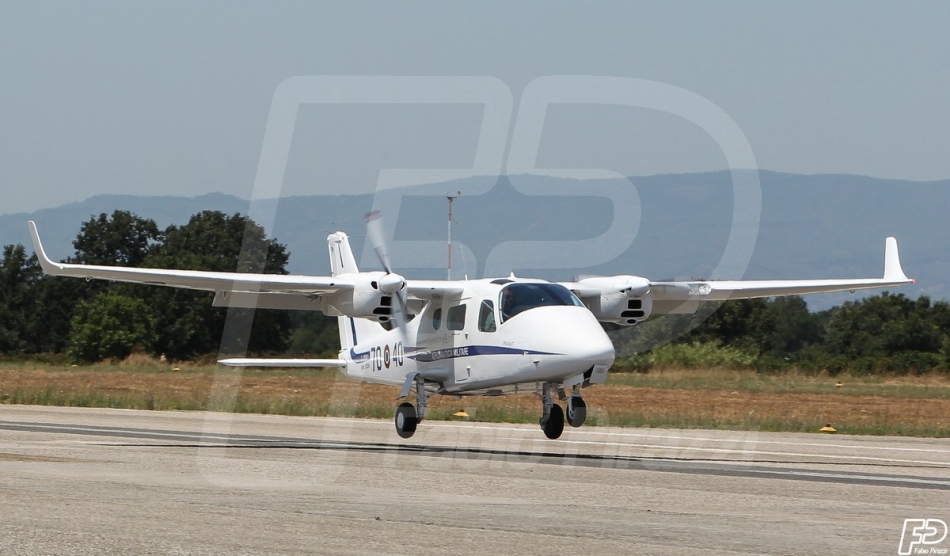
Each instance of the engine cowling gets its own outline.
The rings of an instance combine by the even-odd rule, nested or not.
[[[399,290],[405,287],[405,280],[399,275],[382,272],[366,272],[354,276],[355,285],[352,290],[335,293],[321,298],[321,310],[328,315],[356,317],[373,319],[379,322],[387,322],[391,320],[397,303],[395,295]]]
[[[625,326],[635,325],[645,320],[650,316],[652,309],[652,298],[649,280],[636,276],[615,276],[611,277],[599,277],[583,279],[577,282],[587,290],[600,290],[600,295],[587,295],[580,298],[600,322],[608,322]]]

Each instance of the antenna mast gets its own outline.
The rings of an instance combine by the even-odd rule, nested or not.
[[[452,202],[462,194],[459,190],[455,195],[450,195],[446,191],[446,197],[448,201],[448,223],[447,246],[447,252],[448,256],[447,261],[447,279],[451,281],[452,253],[452,238],[451,234],[452,226]]]

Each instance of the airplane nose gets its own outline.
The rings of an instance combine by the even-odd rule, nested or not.
[[[593,323],[587,323],[583,326],[572,327],[569,337],[562,339],[562,346],[566,347],[565,351],[574,358],[581,360],[588,361],[592,364],[611,364],[615,356],[614,346],[600,325],[594,319]]]
[[[559,368],[563,366],[575,371],[581,367],[585,370],[594,365],[609,365],[613,363],[615,355],[613,344],[595,317],[583,307],[543,307],[524,313],[530,320],[526,318],[522,324],[529,325],[536,340],[531,342],[534,349],[548,357],[540,356],[543,365],[553,365]]]

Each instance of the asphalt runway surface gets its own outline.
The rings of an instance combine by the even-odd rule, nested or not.
[[[950,441],[943,439],[594,427],[567,430],[558,442],[545,439],[538,426],[426,421],[412,439],[400,440],[389,421],[179,412],[159,412],[1,405],[0,414],[0,554],[660,554],[897,554],[905,519],[941,519],[950,524]],[[950,539],[926,548],[950,549]]]

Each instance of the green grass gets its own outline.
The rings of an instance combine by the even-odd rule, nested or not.
[[[642,373],[611,373],[609,380],[611,385],[689,390],[734,390],[746,392],[777,393],[830,394],[860,396],[877,396],[891,398],[934,399],[950,399],[950,382],[941,374],[920,377],[864,376],[840,375],[832,377],[821,375],[807,375],[792,371],[781,373],[758,373],[754,371],[683,370]]]
[[[608,385],[584,391],[591,409],[588,419],[590,425],[609,426],[815,432],[823,423],[817,411],[782,409],[782,404],[815,403],[814,407],[840,415],[835,425],[841,433],[950,437],[950,381],[943,375],[886,377],[818,376],[795,372],[759,373],[749,370],[684,370],[652,371],[648,373],[611,373]],[[30,362],[0,363],[0,403],[157,410],[219,410],[246,413],[391,419],[396,402],[394,388],[357,384],[334,370],[292,369],[262,369],[226,370],[211,366],[188,366],[176,373],[166,364],[71,366]],[[436,396],[430,400],[429,420],[454,420],[453,413],[464,407],[475,421],[537,424],[540,406],[534,396],[464,399]],[[783,394],[808,395],[791,401]],[[843,401],[841,397],[855,397],[853,402]]]

